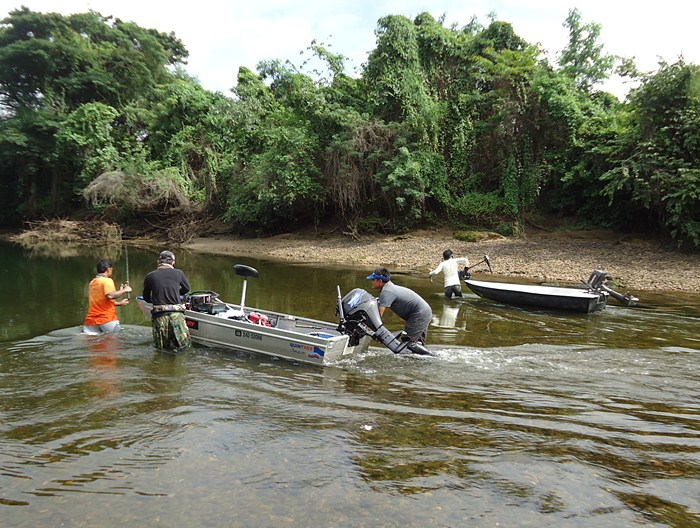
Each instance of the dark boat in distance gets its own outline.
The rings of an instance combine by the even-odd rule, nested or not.
[[[528,306],[554,310],[563,310],[587,313],[603,310],[606,306],[609,294],[604,291],[588,291],[580,289],[548,286],[529,285],[471,280],[467,280],[466,283],[473,292],[479,296],[506,304],[521,306]]]
[[[625,306],[633,306],[638,302],[637,298],[629,294],[621,294],[604,285],[608,277],[607,272],[600,270],[593,270],[583,288],[520,284],[503,282],[472,280],[468,268],[464,269],[464,281],[471,290],[478,296],[506,304],[518,306],[533,307],[551,310],[561,310],[585,313],[597,312],[605,308],[608,300],[611,296]],[[491,272],[490,258],[486,254],[484,260],[479,263],[485,262]]]

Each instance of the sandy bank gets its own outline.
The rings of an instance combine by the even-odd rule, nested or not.
[[[410,271],[427,274],[441,259],[442,251],[449,246],[457,256],[467,256],[473,264],[489,254],[495,275],[574,285],[587,277],[593,269],[602,269],[609,273],[619,290],[670,290],[700,292],[700,253],[681,252],[669,246],[667,242],[617,235],[605,232],[535,232],[522,239],[493,239],[477,242],[460,242],[447,231],[419,231],[403,236],[369,236],[358,240],[336,235],[293,233],[264,238],[246,239],[229,235],[194,239],[183,247],[196,251],[244,256],[250,255],[293,262],[335,263],[371,269],[382,264],[392,271]]]

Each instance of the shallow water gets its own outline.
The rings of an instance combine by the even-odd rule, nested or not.
[[[7,299],[0,311],[0,403],[0,507],[5,526],[249,526],[582,526],[700,526],[700,388],[697,296],[638,292],[644,307],[632,309],[610,305],[603,313],[567,315],[506,307],[468,295],[460,302],[444,300],[437,283],[414,275],[396,275],[396,282],[415,288],[430,302],[435,315],[428,342],[436,358],[396,357],[382,348],[321,368],[217,349],[196,348],[179,356],[157,352],[152,348],[150,330],[135,305],[118,309],[126,329],[117,336],[86,337],[77,333],[86,308],[86,286],[99,251],[45,257],[1,244],[0,278]],[[242,288],[231,267],[238,262],[255,266],[262,276],[248,285],[247,304],[333,321],[336,283],[345,291],[365,284],[367,270],[325,269],[230,257],[181,254],[177,259],[195,289],[215,289],[226,299],[238,300]],[[158,253],[129,249],[131,285],[139,285]],[[124,255],[118,253],[117,283],[125,276]],[[390,329],[401,328],[398,319],[387,318]]]

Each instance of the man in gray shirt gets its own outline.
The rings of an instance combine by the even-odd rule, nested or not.
[[[410,339],[425,344],[429,324],[432,318],[432,310],[426,301],[416,293],[408,288],[396,285],[392,282],[389,271],[385,268],[376,268],[372,274],[366,278],[372,281],[372,287],[380,291],[378,303],[381,317],[388,307],[406,322],[404,330]]]

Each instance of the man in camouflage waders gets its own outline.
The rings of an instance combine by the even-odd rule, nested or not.
[[[175,255],[169,251],[162,251],[159,256],[156,269],[148,273],[144,280],[143,297],[145,301],[152,304],[151,316],[152,320],[153,339],[156,347],[165,350],[175,350],[191,346],[191,340],[184,316],[185,305],[181,297],[189,291],[190,287],[187,279],[181,270],[175,268]]]

